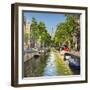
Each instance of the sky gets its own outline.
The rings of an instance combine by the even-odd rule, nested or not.
[[[27,21],[31,23],[32,19],[33,16],[39,24],[40,21],[43,21],[45,24],[47,30],[51,35],[52,32],[52,28],[54,33],[56,29],[55,28],[58,23],[61,23],[65,21],[65,19],[66,19],[64,14],[56,13],[42,12],[36,12],[28,11],[24,11],[24,17],[25,17]]]

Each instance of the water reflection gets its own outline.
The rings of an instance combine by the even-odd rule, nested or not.
[[[46,65],[46,60],[48,57],[48,55],[44,55],[46,54],[39,56],[41,57],[35,58],[33,56],[33,58],[25,62],[24,63],[24,77],[38,77],[43,75],[44,69]]]
[[[43,76],[56,76],[57,75],[56,70],[55,61],[55,57],[53,53],[54,52],[51,52],[46,63],[47,64],[44,70]]]
[[[71,70],[73,73],[71,74],[75,75],[79,75],[80,73],[80,69],[76,68],[78,66],[74,66],[79,64],[73,64],[74,61],[78,63],[79,60],[80,62],[80,59],[77,59],[73,58],[72,60],[72,58],[68,60],[70,62],[68,63],[64,63],[67,61],[62,60],[64,61],[60,60],[62,61],[58,60],[56,60],[55,55],[54,53],[56,53],[52,51],[50,52],[49,53],[40,55],[40,57],[35,58],[34,56],[32,59],[28,60],[25,62],[24,63],[24,77],[35,77],[46,76],[50,76],[65,75],[63,74],[67,75],[65,73],[67,69],[65,65],[67,64],[67,65]],[[55,61],[57,61],[59,63],[57,68],[56,65]],[[58,71],[61,73],[56,72]],[[68,71],[67,73],[69,73]]]

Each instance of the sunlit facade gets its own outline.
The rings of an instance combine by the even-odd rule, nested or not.
[[[30,46],[30,22],[26,21],[25,20],[24,27],[24,48],[29,48]]]

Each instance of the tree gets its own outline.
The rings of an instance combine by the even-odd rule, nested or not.
[[[33,45],[34,48],[36,44],[39,37],[38,25],[36,20],[33,16],[30,28],[30,34],[31,42]]]
[[[45,47],[49,45],[50,44],[50,40],[51,38],[49,34],[46,29],[45,23],[41,21],[38,23],[37,22],[35,18],[32,18],[31,26],[30,30],[30,34],[31,42],[34,43],[33,47],[37,46],[38,42],[40,46],[41,47]]]
[[[54,41],[57,45],[58,43],[58,46],[65,44],[67,44],[69,47],[70,49],[72,46],[72,44],[74,48],[75,46],[73,42],[73,38],[75,35],[76,40],[78,38],[79,40],[80,36],[80,27],[79,29],[80,26],[78,22],[77,22],[79,19],[79,15],[75,14],[66,14],[66,16],[65,14],[66,18],[65,22],[61,23],[60,23],[57,25],[55,34]],[[80,43],[80,41],[77,42]]]
[[[44,47],[48,45],[49,44],[50,36],[47,31],[46,28],[45,23],[43,22],[39,22],[38,26],[39,32],[39,40],[41,44],[41,48],[43,46]]]

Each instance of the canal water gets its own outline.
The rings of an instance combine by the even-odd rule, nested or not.
[[[45,54],[37,58],[34,58],[29,60],[24,63],[24,77],[33,77],[46,76],[56,76],[57,75],[55,61],[55,57],[53,52],[49,52],[46,56]]]
[[[53,52],[50,52],[50,54],[48,58],[46,63],[46,67],[44,69],[43,76],[56,76],[57,74],[55,62],[55,57]]]
[[[33,58],[29,60],[28,59],[25,63],[24,61],[24,77],[34,77],[47,76],[57,76],[58,75],[56,66],[55,61],[55,56],[53,51],[49,52],[48,54],[44,54],[37,58]],[[73,75],[77,74],[77,71],[73,70],[71,71],[75,74]],[[80,72],[79,70],[78,72]],[[59,74],[60,76],[60,73]]]
[[[36,77],[43,76],[44,68],[46,67],[46,63],[49,56],[49,54],[45,55],[47,54],[42,54],[40,57],[36,58],[33,57],[32,59],[28,60],[25,62],[24,63],[24,77]]]

